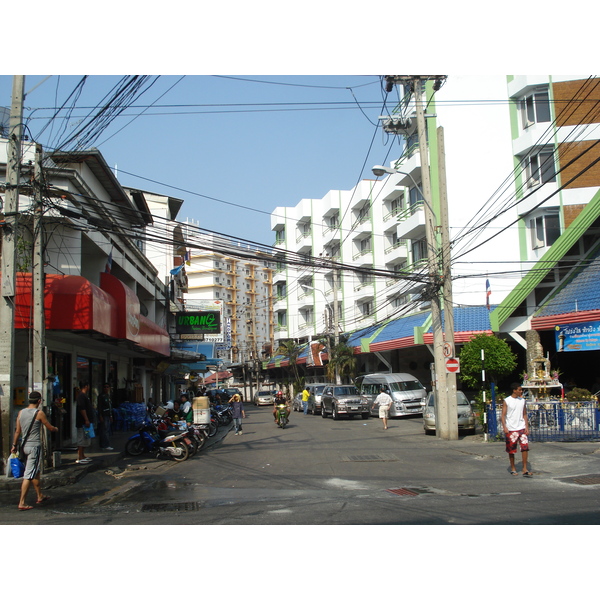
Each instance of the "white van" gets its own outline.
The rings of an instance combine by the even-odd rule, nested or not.
[[[421,403],[426,398],[426,389],[417,378],[410,374],[404,373],[376,373],[357,377],[355,383],[363,395],[370,399],[370,410],[371,416],[378,416],[378,407],[372,405],[380,392],[381,386],[385,386],[392,397],[393,403],[389,413],[390,417],[421,414],[423,410]]]

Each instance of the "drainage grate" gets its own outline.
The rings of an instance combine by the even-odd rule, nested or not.
[[[378,454],[373,454],[371,455],[349,455],[344,457],[344,461],[359,462],[366,462],[389,461],[396,461],[399,459],[397,457],[389,454],[384,455]]]
[[[146,504],[142,505],[142,512],[186,512],[199,510],[199,502],[183,502],[181,503],[168,503]]]
[[[415,496],[419,495],[419,493],[414,491],[407,488],[400,488],[398,489],[390,489],[386,490],[386,491],[396,495],[403,496]]]
[[[561,480],[568,483],[573,483],[581,485],[595,485],[600,484],[600,474],[591,474],[589,475],[585,475],[565,478]]]

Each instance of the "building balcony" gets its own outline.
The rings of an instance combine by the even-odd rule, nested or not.
[[[400,239],[420,239],[426,236],[426,229],[425,214],[422,201],[409,209],[403,211],[399,217],[399,221],[397,228],[397,237]]]
[[[401,239],[385,248],[384,252],[386,256],[386,262],[392,262],[399,259],[406,259],[408,256],[408,252],[407,243],[405,239]]]

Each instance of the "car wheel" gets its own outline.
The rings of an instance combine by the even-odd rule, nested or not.
[[[369,413],[362,413],[362,415],[361,415],[363,420],[365,420],[369,418]]]
[[[335,403],[333,403],[332,406],[332,419],[335,420],[339,420],[339,415],[338,415]]]
[[[431,435],[435,434],[435,430],[431,430],[425,429],[424,431],[426,435]]]
[[[322,418],[326,418],[327,416],[324,406],[322,404],[321,410],[321,414]]]

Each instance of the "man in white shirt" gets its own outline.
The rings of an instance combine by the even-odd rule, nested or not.
[[[515,466],[515,458],[518,444],[522,452],[523,472],[523,476],[532,478],[533,474],[527,469],[528,450],[528,432],[529,434],[528,421],[525,400],[522,396],[523,391],[521,385],[514,382],[511,386],[511,395],[505,398],[503,403],[501,420],[506,439],[506,451],[509,455],[511,474],[516,476],[517,472]]]
[[[380,389],[380,394],[376,398],[374,403],[379,406],[379,418],[382,419],[383,425],[384,430],[388,429],[387,425],[387,421],[389,413],[390,408],[393,401],[390,395],[386,391],[385,387],[382,386]]]

